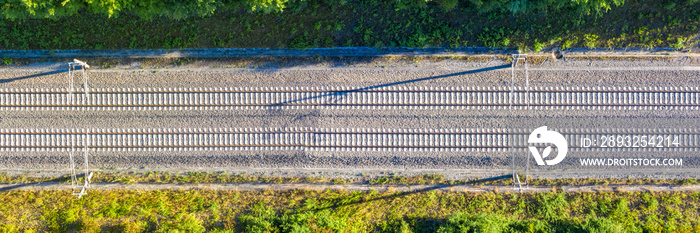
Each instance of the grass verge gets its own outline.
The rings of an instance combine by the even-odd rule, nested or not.
[[[313,191],[299,190],[277,192],[273,191],[154,191],[123,190],[119,191],[92,191],[85,197],[77,199],[65,191],[12,191],[0,193],[0,231],[6,232],[61,231],[97,232],[102,231],[144,232],[175,232],[323,232],[572,232],[700,232],[698,209],[700,205],[700,192],[653,193],[649,192],[555,193],[512,193],[506,194],[427,191],[414,193],[382,192]]]
[[[305,177],[246,174],[207,173],[201,172],[175,173],[154,171],[145,173],[124,172],[126,173],[96,172],[92,179],[93,183],[119,183],[124,184],[147,183],[161,184],[174,183],[210,183],[233,184],[255,183],[274,184],[300,184],[304,183],[315,184],[358,184],[381,185],[415,185],[438,184],[447,184],[451,185],[470,184],[476,181],[480,184],[487,185],[510,185],[512,180],[507,178],[483,181],[478,179],[464,179],[460,180],[446,179],[444,175],[436,174],[428,174],[416,176],[405,176],[388,173],[384,175],[375,177],[361,176],[354,178],[346,178],[326,177],[320,173]],[[630,178],[626,179],[610,178],[605,179],[583,178],[578,179],[569,178],[565,179],[531,179],[529,184],[548,186],[583,185],[685,185],[700,184],[700,178],[675,179]],[[6,173],[0,173],[0,184],[16,184],[50,182],[70,182],[69,177],[42,177],[22,175],[11,176]]]

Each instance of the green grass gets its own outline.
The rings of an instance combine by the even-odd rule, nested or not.
[[[354,178],[339,178],[327,177],[320,173],[305,177],[293,176],[281,176],[254,174],[234,174],[197,172],[175,173],[154,171],[145,173],[123,172],[95,172],[91,182],[98,183],[120,183],[124,184],[147,183],[159,184],[170,183],[220,183],[231,184],[254,183],[277,184],[300,184],[304,183],[321,184],[358,184],[381,185],[423,185],[438,184],[457,185],[478,183],[480,185],[510,185],[512,180],[508,178],[484,181],[477,179],[447,179],[441,174],[427,174],[415,176],[407,176],[395,174],[387,174],[375,177],[361,176]],[[667,179],[633,178],[624,179],[612,178],[603,179],[585,178],[579,179],[563,178],[561,179],[530,179],[530,185],[553,186],[578,185],[685,185],[700,184],[700,179],[695,178],[681,179]],[[47,176],[43,177],[22,175],[11,176],[6,173],[0,173],[0,184],[15,184],[39,182],[69,182],[68,177],[55,177]]]
[[[456,1],[450,0],[433,1],[421,6],[404,6],[408,1],[379,1],[367,0],[349,1],[345,4],[329,4],[324,1],[312,1],[289,2],[286,11],[267,13],[242,11],[215,11],[212,15],[201,17],[192,17],[182,20],[159,17],[146,20],[132,14],[122,13],[117,17],[110,17],[100,14],[83,13],[60,19],[24,19],[0,21],[0,49],[82,49],[207,48],[235,47],[242,48],[297,48],[351,46],[402,47],[417,47],[436,46],[459,47],[468,46],[512,47],[528,50],[539,50],[549,47],[672,47],[681,49],[696,45],[688,44],[697,33],[700,26],[700,9],[698,1],[653,1],[631,0],[620,6],[614,6],[606,13],[586,15],[566,7],[531,13],[513,13],[504,9],[485,12],[463,2],[453,6]]]
[[[583,232],[664,232],[700,232],[698,209],[700,205],[700,192],[684,192],[662,193],[640,192],[564,193],[510,193],[506,194],[428,191],[415,193],[383,192],[312,191],[296,190],[279,192],[273,191],[141,191],[137,190],[91,191],[88,195],[78,200],[66,191],[10,191],[0,193],[0,232],[30,231],[72,231],[95,232],[99,231],[158,232],[202,232],[206,230],[216,232],[463,232]]]

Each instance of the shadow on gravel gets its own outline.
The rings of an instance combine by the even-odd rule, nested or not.
[[[380,88],[423,81],[446,78],[455,76],[478,73],[501,69],[508,68],[512,66],[509,64],[503,65],[472,70],[443,75],[433,76],[422,78],[403,81],[383,84],[361,88],[351,90],[341,91],[337,91],[326,94],[308,97],[279,103],[271,104],[267,107],[278,107],[283,106],[294,103],[308,100],[313,99],[329,97],[327,103],[336,102],[339,98],[343,98],[346,94],[356,92],[360,92]]]
[[[18,77],[13,78],[5,79],[0,80],[0,83],[6,83],[20,80],[27,79],[44,76],[48,75],[57,74],[61,73],[68,72],[68,69],[63,69],[59,70],[47,72],[36,74]]]
[[[26,183],[22,183],[9,186],[0,188],[0,192],[9,191],[15,189],[17,189],[28,186],[43,186],[54,185],[59,184],[63,182],[68,181],[71,179],[69,176],[64,176],[53,179],[39,182]],[[80,174],[80,175],[76,175],[77,177],[81,175],[83,174]]]
[[[366,200],[361,200],[344,203],[322,208],[314,209],[317,210],[334,209],[339,207],[370,202],[380,200],[397,198],[402,197],[413,194],[426,192],[441,189],[448,188],[456,186],[469,185],[474,185],[491,181],[499,180],[504,179],[509,179],[513,177],[512,174],[505,175],[487,178],[471,181],[465,183],[455,184],[451,184],[435,185],[431,187],[404,192],[394,195],[368,199]]]

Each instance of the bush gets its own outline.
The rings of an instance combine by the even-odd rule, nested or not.
[[[259,233],[268,232],[272,231],[275,227],[275,223],[277,219],[276,211],[274,209],[264,206],[263,203],[257,203],[251,209],[250,213],[242,215],[239,219],[239,221],[243,226],[244,232]]]
[[[81,232],[101,232],[100,225],[96,220],[95,218],[89,217],[84,217],[82,218],[81,218],[78,224],[78,228],[79,228]]]
[[[477,40],[483,43],[487,47],[506,47],[510,45],[510,40],[506,34],[511,34],[504,28],[489,28],[485,28],[483,33],[479,34]]]
[[[440,227],[437,232],[440,233],[450,233],[473,232],[493,233],[502,232],[509,232],[511,228],[510,225],[514,221],[496,214],[486,214],[482,213],[477,215],[468,215],[461,212],[458,212],[448,217],[446,224]]]
[[[585,34],[584,37],[584,45],[589,48],[595,48],[596,46],[596,41],[599,37],[598,35],[592,34]]]
[[[193,214],[178,213],[174,218],[161,221],[161,225],[158,230],[158,232],[167,232],[172,233],[187,232],[198,233],[203,232],[206,230],[204,226],[202,221],[200,220]]]
[[[138,233],[143,232],[147,229],[148,223],[143,221],[135,220],[123,220],[118,224],[117,228],[119,232],[130,233]]]
[[[18,19],[39,18],[48,18],[55,19],[67,16],[71,16],[83,10],[93,13],[101,14],[110,17],[115,17],[122,13],[133,13],[145,19],[149,19],[162,16],[175,19],[182,19],[193,16],[207,16],[212,14],[217,10],[231,10],[246,9],[251,12],[261,12],[265,13],[278,12],[283,11],[286,7],[286,3],[290,0],[253,0],[231,1],[201,0],[196,1],[182,0],[142,0],[138,1],[122,0],[67,1],[51,0],[28,0],[24,1],[6,0],[0,0],[0,5],[4,6],[0,10],[0,18],[14,20]]]
[[[296,49],[307,49],[312,47],[316,47],[316,44],[310,41],[307,36],[303,35],[304,36],[298,36],[288,42],[288,44],[289,48]]]
[[[539,43],[537,39],[536,38],[534,45],[534,52],[538,52],[540,51],[546,46],[545,43],[540,42]]]
[[[437,2],[439,7],[445,12],[449,12],[453,10],[457,7],[458,3],[458,0],[438,0]]]
[[[5,232],[10,233],[19,232],[18,228],[14,225],[10,224],[0,224],[0,232]]]
[[[570,40],[569,39],[565,40],[562,44],[561,49],[564,50],[570,48],[571,48],[572,45],[576,43],[576,40],[574,39]]]
[[[677,38],[676,43],[674,43],[670,46],[678,50],[681,50],[685,48],[685,40],[682,38]]]
[[[540,233],[553,232],[552,227],[546,222],[539,220],[532,220],[528,221],[523,221],[517,222],[511,225],[512,227],[514,232],[533,233]]]
[[[320,212],[307,211],[288,215],[286,214],[280,218],[280,227],[285,232],[344,232],[347,222],[332,216],[329,210],[319,211]]]
[[[625,232],[623,226],[610,220],[606,218],[594,218],[589,220],[583,225],[583,229],[587,232],[594,233],[618,233]]]

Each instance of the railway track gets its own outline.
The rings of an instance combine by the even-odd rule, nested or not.
[[[6,129],[0,130],[0,151],[65,151],[73,149],[79,150],[85,147],[95,151],[193,151],[228,150],[309,150],[332,151],[507,151],[511,149],[525,150],[531,129],[516,130],[498,129],[469,129],[447,130],[413,129],[326,129],[304,128],[248,128],[231,129],[220,128],[216,129]],[[700,151],[700,129],[684,130],[653,130],[635,129],[603,130],[555,129],[564,135],[569,144],[570,150],[581,150],[678,151]],[[586,138],[596,141],[605,141],[604,137],[617,142],[623,139],[623,144],[609,144],[604,147],[596,146],[587,148],[581,147],[581,139]],[[649,138],[649,143],[641,148],[625,145],[628,136],[631,140],[636,136]],[[661,145],[651,145],[652,138],[661,137]]]
[[[245,88],[92,88],[86,93],[84,89],[76,89],[72,91],[65,89],[0,89],[0,110],[73,110],[78,109],[101,110],[150,110],[215,109],[311,108],[460,108],[464,109],[479,108],[526,108],[582,109],[589,108],[618,109],[657,109],[661,108],[700,109],[700,87],[608,88],[585,88],[533,87],[528,90],[519,87],[512,90],[508,87],[474,87],[430,88],[390,86],[377,86],[364,88],[346,87]]]

